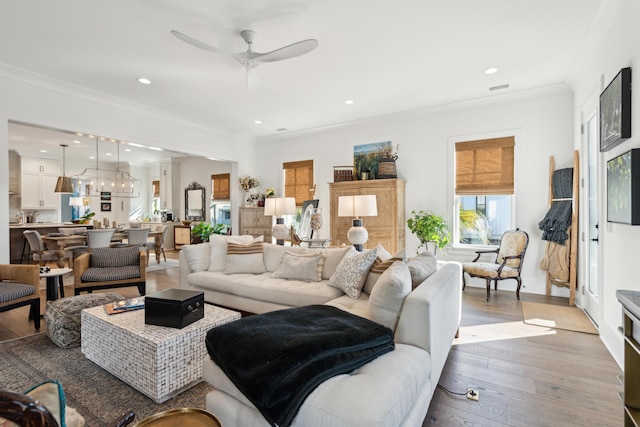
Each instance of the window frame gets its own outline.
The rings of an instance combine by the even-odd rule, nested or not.
[[[510,199],[509,208],[510,208],[509,229],[514,229],[516,222],[516,207],[515,198],[517,191],[518,142],[520,139],[520,129],[508,129],[501,131],[448,137],[448,150],[450,170],[448,183],[450,198],[450,209],[452,221],[451,222],[452,226],[451,233],[452,239],[451,244],[454,251],[458,251],[462,253],[471,252],[478,250],[495,249],[498,245],[470,244],[461,243],[459,230],[460,220],[458,206],[458,196],[455,191],[456,181],[456,153],[455,149],[456,143],[480,140],[504,138],[505,137],[513,137],[514,141],[514,146],[513,165],[514,173],[513,194],[509,195]],[[493,194],[482,194],[482,196],[493,196]]]

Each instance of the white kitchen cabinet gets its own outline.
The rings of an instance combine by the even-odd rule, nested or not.
[[[54,192],[59,174],[59,163],[57,160],[28,157],[21,157],[21,205],[22,209],[60,209],[60,194]]]
[[[180,164],[174,161],[160,162],[160,205],[162,209],[174,211],[174,214],[178,214],[180,206],[180,198],[182,194],[180,187]]]

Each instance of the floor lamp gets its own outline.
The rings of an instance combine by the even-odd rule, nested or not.
[[[338,202],[338,217],[355,217],[352,222],[352,226],[349,230],[347,234],[348,239],[358,251],[362,251],[364,247],[364,243],[368,240],[368,232],[363,225],[362,216],[377,216],[377,201],[375,195],[355,195],[351,196],[340,196]]]
[[[294,215],[296,212],[296,207],[295,198],[291,197],[285,197],[281,198],[266,198],[265,203],[264,216],[276,216],[276,223],[272,229],[272,236],[276,238],[276,244],[280,245],[284,245],[285,240],[289,235],[289,229],[284,223],[284,218],[281,218],[281,215]]]

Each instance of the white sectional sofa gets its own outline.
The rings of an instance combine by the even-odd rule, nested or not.
[[[299,427],[352,426],[421,426],[459,326],[461,311],[461,265],[454,262],[438,263],[430,253],[423,253],[404,262],[390,259],[386,263],[378,264],[368,274],[363,288],[357,297],[347,295],[335,279],[345,271],[344,265],[356,259],[364,260],[364,254],[354,255],[351,248],[334,248],[321,250],[262,244],[263,272],[247,273],[221,249],[227,239],[217,235],[210,244],[184,246],[180,256],[180,287],[203,291],[207,302],[255,313],[314,304],[328,304],[389,326],[394,332],[395,349],[348,374],[334,377],[324,382],[307,397],[291,424]],[[206,408],[218,418],[224,426],[268,426],[269,424],[256,408],[208,357],[203,362],[203,379],[216,387],[206,396]],[[280,277],[290,259],[310,265],[305,255],[312,257],[320,251],[323,261],[317,272],[318,281],[294,280]],[[382,261],[391,256],[383,249],[377,249]],[[248,243],[251,237],[233,236],[238,241]],[[349,275],[360,267],[350,265]],[[382,265],[388,268],[382,272],[377,267]],[[261,257],[252,253],[254,262]],[[250,271],[256,265],[248,265],[246,270]]]

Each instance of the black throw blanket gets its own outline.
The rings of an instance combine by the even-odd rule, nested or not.
[[[206,345],[212,359],[247,398],[256,406],[271,425],[285,427],[289,426],[305,399],[319,384],[336,375],[348,373],[376,358],[394,349],[393,332],[388,328],[369,320],[343,311],[332,306],[315,305],[283,310],[252,316],[211,329],[207,334]]]
[[[572,214],[572,200],[558,200],[553,201],[549,210],[542,221],[538,223],[539,229],[543,231],[542,240],[551,241],[563,245],[569,237],[567,231],[571,224]],[[554,171],[552,177],[552,183],[553,199],[566,199],[572,197],[573,190],[572,186],[573,180],[573,168],[567,168]]]

